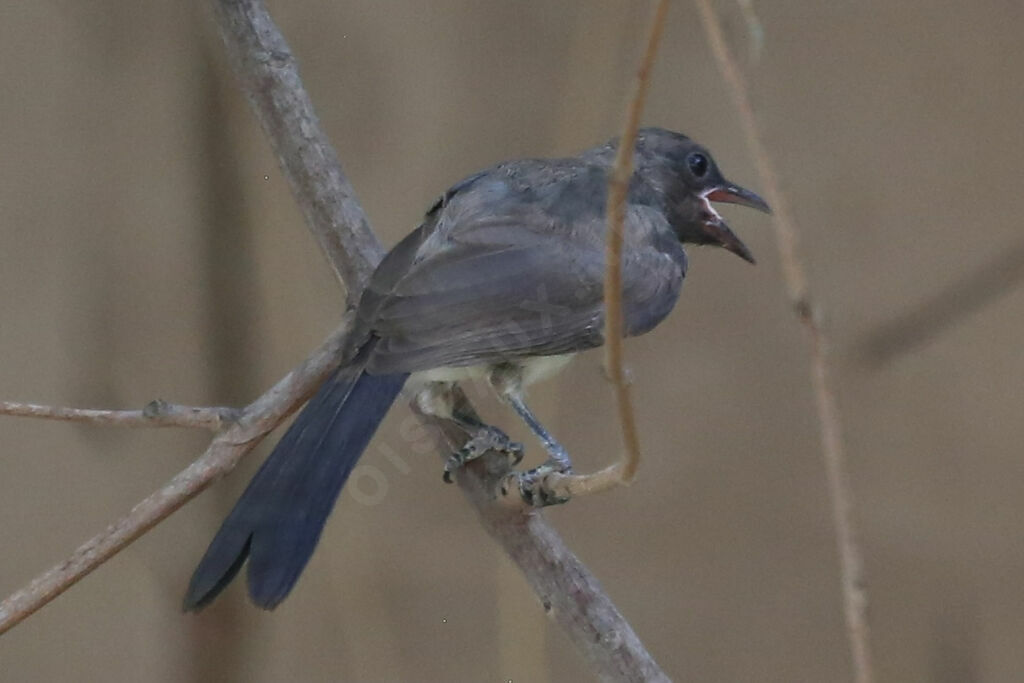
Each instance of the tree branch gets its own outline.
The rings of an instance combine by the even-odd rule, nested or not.
[[[151,402],[141,410],[112,410],[86,409],[4,401],[0,401],[0,415],[85,423],[106,426],[131,427],[184,427],[205,429],[216,432],[221,431],[237,421],[242,411],[236,408],[222,407],[197,407],[174,404],[159,399]]]
[[[44,572],[0,603],[0,634],[4,633],[41,608],[123,549],[234,468],[242,457],[250,451],[292,411],[311,395],[324,378],[337,364],[352,317],[347,315],[344,323],[305,361],[242,411],[237,423],[216,437],[200,457],[161,488],[133,507],[126,515],[80,546],[64,561]]]
[[[713,53],[731,94],[769,202],[773,209],[781,265],[790,300],[810,339],[810,366],[829,492],[833,508],[833,516],[841,568],[841,577],[848,638],[850,644],[856,681],[860,683],[870,683],[874,678],[867,613],[867,596],[862,552],[859,546],[853,514],[853,495],[848,476],[840,416],[830,376],[827,333],[822,327],[811,298],[805,268],[799,256],[798,230],[768,153],[763,143],[756,117],[750,102],[747,85],[726,43],[716,15],[708,0],[695,0]]]
[[[596,579],[536,509],[500,504],[503,497],[519,499],[517,486],[509,486],[507,457],[491,452],[455,472],[456,481],[478,513],[481,524],[520,569],[539,599],[546,615],[559,625],[602,680],[642,683],[670,681]],[[413,402],[413,409],[427,424],[440,431],[439,443],[447,443],[452,453],[461,448],[466,440],[465,432],[454,423],[423,414]],[[456,389],[456,410],[465,415],[476,416],[465,395]],[[504,488],[515,493],[495,499],[494,491]]]
[[[883,322],[867,334],[857,345],[862,360],[876,369],[929,342],[963,322],[966,317],[977,312],[1024,282],[1024,242],[1001,249],[995,257],[968,273],[963,274],[952,283],[890,320]]]
[[[348,307],[354,307],[373,270],[385,253],[374,233],[334,150],[321,128],[310,99],[302,84],[295,59],[287,43],[261,2],[246,0],[213,0],[212,5],[229,60],[242,89],[261,124],[310,229],[346,291]]]

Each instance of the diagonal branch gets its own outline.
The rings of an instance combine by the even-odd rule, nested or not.
[[[961,323],[966,318],[1010,292],[1024,281],[1024,242],[1003,249],[992,259],[973,271],[964,274],[923,301],[876,327],[858,343],[861,360],[876,369],[929,342]]]
[[[151,402],[141,410],[108,410],[75,408],[6,401],[0,401],[0,415],[123,427],[184,427],[205,429],[218,432],[237,422],[241,414],[239,409],[224,407],[195,407],[169,403],[159,399]]]
[[[606,594],[598,581],[539,512],[531,508],[508,506],[495,498],[493,491],[508,487],[507,461],[504,455],[490,453],[457,471],[456,480],[477,512],[484,528],[519,568],[536,594],[546,614],[559,625],[602,680],[651,683],[666,683],[670,680],[647,651],[629,623]],[[461,448],[466,439],[464,431],[454,423],[423,414],[414,402],[413,409],[426,423],[439,431],[443,443],[453,452]],[[457,411],[464,415],[476,416],[465,395],[456,389]]]
[[[841,577],[848,638],[850,644],[856,682],[869,683],[874,679],[867,614],[867,594],[865,586],[862,551],[859,546],[853,514],[853,496],[848,476],[841,421],[827,357],[829,344],[828,335],[822,327],[811,299],[805,267],[799,255],[798,233],[796,224],[761,136],[757,120],[750,102],[746,83],[726,43],[716,14],[708,0],[695,0],[711,47],[734,101],[769,202],[773,208],[781,266],[790,300],[810,339],[810,359],[812,382],[817,411],[829,493],[831,499],[841,568]]]
[[[301,82],[296,61],[284,37],[273,23],[262,3],[248,0],[213,0],[212,5],[228,57],[242,89],[261,124],[311,231],[347,293],[348,307],[354,307],[374,268],[385,252],[373,231],[335,152],[321,128],[310,99]]]
[[[134,506],[129,513],[83,544],[67,559],[44,572],[0,603],[0,634],[4,633],[44,606],[152,528],[228,472],[292,411],[310,395],[336,365],[351,320],[350,316],[310,357],[242,411],[237,423],[216,437],[200,457],[161,488]]]

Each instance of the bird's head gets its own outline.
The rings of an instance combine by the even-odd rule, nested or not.
[[[656,184],[667,202],[670,221],[680,241],[685,243],[717,245],[754,264],[754,259],[749,249],[732,231],[713,206],[712,202],[736,203],[770,214],[769,205],[755,193],[725,179],[709,152],[696,142],[681,134],[658,128],[647,128],[639,130],[636,145],[637,172]]]

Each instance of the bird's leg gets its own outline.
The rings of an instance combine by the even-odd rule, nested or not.
[[[570,497],[554,494],[546,484],[546,475],[552,472],[567,473],[572,472],[572,464],[566,449],[550,435],[525,403],[521,391],[508,394],[505,398],[508,402],[541,441],[549,455],[547,461],[541,465],[525,472],[520,475],[520,494],[529,505],[540,507],[567,503]]]
[[[469,438],[460,450],[450,455],[445,464],[443,478],[445,482],[451,483],[453,472],[491,450],[506,454],[511,460],[511,466],[515,467],[523,458],[523,444],[512,441],[508,435],[498,428],[484,423],[474,416],[453,409],[450,419],[466,432]]]
[[[525,403],[521,391],[505,396],[506,400],[543,444],[549,456],[547,461],[541,466],[547,466],[561,473],[567,473],[572,471],[572,464],[567,451],[543,426]]]
[[[430,384],[417,394],[416,402],[423,413],[452,421],[464,431],[469,438],[460,450],[450,455],[444,466],[443,478],[446,483],[451,483],[453,472],[491,450],[503,453],[511,459],[513,468],[523,459],[523,448],[521,444],[513,441],[501,430],[496,427],[483,423],[476,415],[460,410],[452,396],[452,383],[435,382]]]
[[[546,475],[553,472],[564,474],[572,472],[572,464],[567,451],[546,429],[526,404],[524,399],[521,378],[521,372],[518,368],[503,366],[491,372],[490,382],[502,399],[511,406],[543,444],[549,456],[545,463],[520,475],[520,493],[524,500],[532,506],[541,507],[568,502],[569,498],[554,494],[546,484]]]

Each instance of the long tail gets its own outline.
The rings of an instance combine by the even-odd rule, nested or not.
[[[258,471],[212,541],[194,573],[184,600],[185,610],[197,611],[212,601],[236,575],[248,556],[248,592],[254,604],[270,610],[288,595],[312,555],[326,521],[347,478],[406,381],[406,374],[372,376],[363,373],[361,363],[339,369],[309,402]]]

